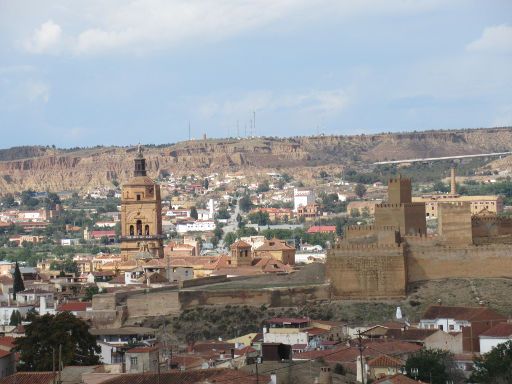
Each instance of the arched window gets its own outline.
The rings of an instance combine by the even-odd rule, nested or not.
[[[145,236],[149,236],[149,225],[145,225]]]
[[[134,227],[135,226],[131,225],[130,224],[129,231],[130,236],[134,236]]]
[[[141,220],[137,220],[136,224],[137,230],[137,234],[138,236],[142,236],[142,222]]]

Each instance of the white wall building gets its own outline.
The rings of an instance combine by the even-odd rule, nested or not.
[[[512,340],[512,323],[500,323],[488,330],[483,333],[479,336],[480,352],[482,354],[490,352],[494,348],[499,344],[505,343]]]
[[[297,212],[297,209],[301,206],[307,206],[308,204],[312,204],[315,202],[316,198],[314,191],[310,190],[303,190],[296,188],[294,190],[294,212]]]

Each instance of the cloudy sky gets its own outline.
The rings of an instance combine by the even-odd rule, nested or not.
[[[370,133],[393,131],[500,126],[512,125],[512,0],[131,0],[0,0],[0,119],[1,147],[36,144],[70,147],[103,144],[170,143],[188,139],[190,122],[191,138],[256,135],[277,136]]]

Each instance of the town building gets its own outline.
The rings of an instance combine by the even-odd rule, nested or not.
[[[311,204],[314,204],[316,199],[316,195],[315,195],[314,191],[295,188],[294,191],[294,207],[293,211],[298,212],[299,207],[304,207]]]
[[[161,215],[162,210],[161,203],[160,186],[147,176],[146,165],[146,161],[143,155],[141,147],[139,145],[135,162],[134,176],[122,187],[121,210],[121,255],[124,260],[139,258],[163,258],[163,250],[162,220]]]
[[[479,338],[480,352],[482,354],[488,353],[494,348],[499,345],[507,342],[512,341],[512,323],[507,323],[503,322],[496,325],[484,332],[480,334]]]

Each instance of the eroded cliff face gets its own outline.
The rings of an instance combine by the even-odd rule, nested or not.
[[[258,172],[278,169],[282,171],[298,167],[333,166],[339,167],[350,164],[356,159],[370,162],[385,160],[481,153],[511,150],[512,128],[419,132],[415,133],[342,136],[321,136],[309,137],[206,140],[188,141],[165,147],[145,147],[145,155],[150,176],[155,177],[166,173],[207,175],[213,172],[232,172],[237,171]],[[102,186],[111,186],[114,180],[123,183],[132,175],[135,148],[124,148],[114,147],[81,149],[73,151],[35,147],[0,150],[0,183],[0,193],[17,192],[27,189],[56,191],[69,190],[85,191]]]

